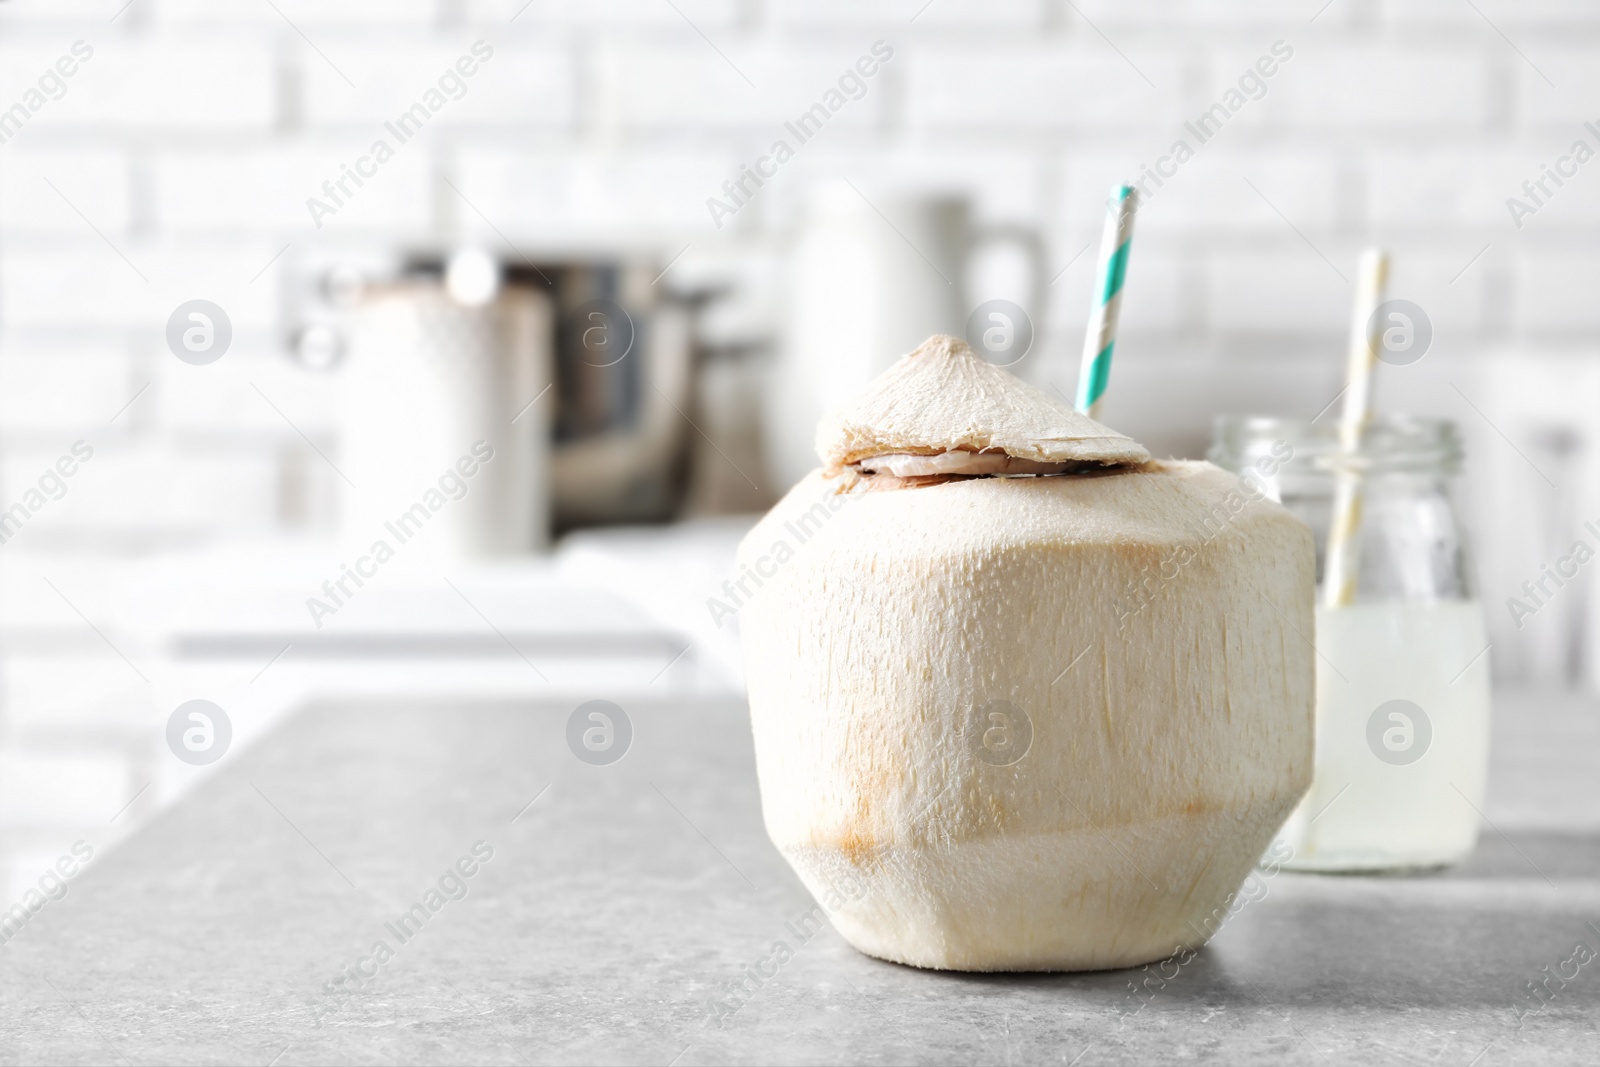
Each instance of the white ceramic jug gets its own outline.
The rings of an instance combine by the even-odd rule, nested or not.
[[[815,187],[808,198],[805,220],[792,253],[786,328],[766,395],[764,430],[771,493],[778,496],[817,464],[812,440],[819,417],[933,333],[964,335],[977,298],[967,284],[968,260],[979,247],[996,240],[1018,242],[1033,257],[1033,296],[1023,305],[1031,316],[1040,305],[1041,260],[1037,235],[1023,229],[974,229],[967,200],[951,194],[887,191],[841,180]]]

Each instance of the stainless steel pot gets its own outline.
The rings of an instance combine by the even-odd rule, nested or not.
[[[463,255],[413,254],[382,270],[337,266],[323,276],[323,299],[346,309],[332,323],[325,318],[301,332],[297,353],[309,366],[344,366],[340,373],[370,393],[376,381],[392,391],[394,374],[423,374],[417,367],[432,366],[436,387],[430,394],[422,378],[408,388],[435,403],[426,425],[473,422],[443,412],[466,401],[443,386],[446,367],[472,379],[482,419],[516,420],[506,439],[531,461],[519,475],[506,507],[534,517],[535,533],[503,535],[496,540],[514,550],[546,544],[550,531],[591,524],[664,520],[676,513],[682,499],[693,370],[692,314],[689,304],[669,297],[654,283],[660,267],[644,260],[485,260],[479,252],[474,266],[487,261],[493,277],[456,278]],[[406,435],[403,423],[364,407],[347,387],[346,451],[372,456],[374,469],[385,470],[381,456],[399,457],[416,450],[416,434]],[[428,355],[385,367],[383,361],[415,347]],[[460,328],[437,329],[449,318]]]

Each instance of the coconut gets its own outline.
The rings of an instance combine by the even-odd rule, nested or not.
[[[1142,447],[984,361],[956,338],[933,337],[821,423],[817,446],[824,465],[799,482],[740,544],[740,572],[756,585],[739,618],[765,823],[770,837],[849,943],[873,956],[922,967],[984,971],[1097,969],[1137,965],[1202,945],[1219,926],[1243,881],[1311,781],[1313,746],[1313,546],[1310,531],[1278,505],[1207,462],[1152,462]],[[1008,470],[1006,458],[1050,469]],[[907,457],[941,457],[926,466],[904,466]]]

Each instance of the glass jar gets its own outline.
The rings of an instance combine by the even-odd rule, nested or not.
[[[1481,607],[1474,596],[1469,554],[1451,496],[1463,455],[1456,427],[1449,421],[1393,416],[1373,420],[1354,456],[1340,452],[1336,424],[1258,417],[1219,418],[1209,458],[1280,502],[1312,528],[1317,547],[1316,668],[1316,760],[1313,786],[1278,835],[1294,852],[1283,866],[1302,870],[1351,872],[1437,868],[1464,859],[1476,844],[1487,769],[1490,695],[1488,645]],[[1342,477],[1357,479],[1362,515],[1351,547],[1356,578],[1353,604],[1330,606],[1322,586],[1336,481]]]

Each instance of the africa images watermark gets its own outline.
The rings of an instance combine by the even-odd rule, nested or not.
[[[69,891],[68,884],[93,857],[94,849],[81,839],[72,844],[69,855],[64,855],[38,879],[37,888],[30,887],[23,894],[21,901],[0,914],[0,944],[9,943],[47,903],[65,898]]]
[[[32,517],[44,509],[50,502],[62,499],[68,492],[68,481],[94,454],[93,447],[80,440],[73,443],[68,454],[61,455],[39,478],[35,487],[31,487],[23,492],[19,501],[0,513],[0,546],[8,543]]]
[[[1522,192],[1527,200],[1515,196],[1507,198],[1506,204],[1515,228],[1519,230],[1525,226],[1525,219],[1535,216],[1565,184],[1564,179],[1573,179],[1578,175],[1580,167],[1596,156],[1596,150],[1585,140],[1580,138],[1571,145],[1567,153],[1557,158],[1552,164],[1542,162],[1539,175],[1522,182]],[[1584,129],[1600,143],[1600,126],[1592,121],[1584,123]],[[1553,191],[1548,185],[1553,182],[1556,187]]]
[[[1559,557],[1552,563],[1542,564],[1539,575],[1522,583],[1521,591],[1527,600],[1514,596],[1507,599],[1506,606],[1518,630],[1524,629],[1527,618],[1534,616],[1544,607],[1548,605],[1566,584],[1578,576],[1579,570],[1596,556],[1596,548],[1587,540],[1580,538],[1574,542],[1566,554]],[[1588,520],[1583,528],[1600,543],[1600,520]]]
[[[1211,140],[1230,120],[1250,103],[1264,98],[1268,91],[1268,82],[1294,55],[1294,48],[1282,39],[1270,45],[1270,54],[1263,55],[1238,78],[1236,86],[1225,90],[1220,99],[1204,111],[1193,121],[1184,123],[1184,130],[1195,139],[1192,146],[1188,138],[1180,137],[1166,153],[1156,160],[1154,166],[1141,163],[1141,176],[1132,182],[1139,190],[1142,202],[1146,203],[1155,196],[1148,184],[1153,182],[1157,190],[1177,175],[1180,167],[1195,156],[1198,148]]]
[[[83,64],[88,62],[94,55],[94,48],[81,39],[70,45],[70,54],[61,55],[52,67],[45,70],[38,78],[35,87],[30,87],[23,92],[19,101],[0,113],[0,145],[6,144],[19,133],[23,127],[51,101],[60,100],[68,91],[67,79],[75,75]]]
[[[439,76],[435,85],[426,89],[419,99],[392,121],[384,123],[384,128],[394,139],[397,145],[403,145],[417,135],[429,121],[452,101],[457,101],[468,95],[468,80],[494,56],[494,48],[482,40],[478,40],[448,68]],[[365,185],[364,179],[376,178],[380,167],[396,157],[396,148],[381,136],[373,142],[367,153],[357,158],[354,166],[342,163],[340,175],[322,182],[322,192],[327,200],[312,195],[305,204],[317,229],[322,229],[324,218],[338,213],[356,195],[349,186],[352,181],[358,190]]]
[[[394,944],[385,938],[376,939],[367,954],[322,985],[322,998],[308,1002],[314,1016],[313,1026],[320,1027],[325,1016],[344,1009],[351,997],[377,978],[382,968],[396,956],[400,947],[412,941],[427,923],[449,903],[463,900],[470,891],[469,881],[494,857],[494,848],[482,839],[471,844],[470,855],[464,855],[443,871],[434,886],[430,886],[417,901],[395,919],[382,925]]]
[[[1163,583],[1172,581],[1242,513],[1248,505],[1271,497],[1271,483],[1283,465],[1293,459],[1295,452],[1288,442],[1280,440],[1273,443],[1269,453],[1260,456],[1238,473],[1239,488],[1230,491],[1197,522],[1198,542],[1181,542],[1154,564],[1147,564],[1129,584],[1118,601],[1116,613],[1120,630],[1149,606],[1165,587]]]
[[[835,87],[827,89],[821,99],[794,120],[784,124],[784,128],[798,145],[803,145],[813,138],[833,116],[843,110],[847,103],[861,99],[868,93],[868,82],[894,55],[894,49],[886,42],[878,39],[871,47],[870,54],[862,56],[839,76]],[[728,198],[708,197],[706,204],[712,221],[718,229],[754,198],[766,181],[776,177],[779,167],[794,157],[796,148],[780,137],[771,144],[769,153],[758,158],[754,164],[741,164],[739,175],[722,183],[722,191]]]
[[[774,578],[780,567],[795,557],[798,548],[814,538],[831,518],[845,507],[857,494],[846,492],[836,492],[815,503],[795,520],[784,522],[784,529],[792,539],[781,537],[766,552],[755,559],[752,565],[740,565],[740,575],[723,583],[722,591],[727,599],[714,596],[707,599],[706,606],[712,622],[720,629],[724,619],[736,616],[739,610],[754,598],[766,579]]]
[[[1221,929],[1246,906],[1266,898],[1270,889],[1268,882],[1294,855],[1294,848],[1283,841],[1275,841],[1261,860],[1257,869],[1250,871],[1240,889],[1228,895],[1221,904],[1202,920],[1189,924],[1205,943],[1214,938]],[[1141,1001],[1136,1009],[1119,1013],[1122,1021],[1138,1015],[1167,984],[1179,976],[1183,968],[1195,959],[1200,950],[1177,945],[1169,957],[1141,969],[1143,976],[1137,985],[1131,980],[1126,983],[1129,994]]]
[[[778,939],[752,964],[743,965],[741,978],[726,985],[719,996],[705,1000],[706,1019],[719,1027],[725,1026],[756,994],[767,983],[775,979],[783,967],[828,924],[827,916],[838,912],[850,903],[862,900],[868,895],[867,888],[851,874],[842,889],[830,886],[806,912],[784,922],[787,937]]]
[[[1539,1015],[1565,991],[1568,985],[1577,979],[1582,969],[1596,958],[1597,952],[1586,941],[1578,941],[1567,958],[1552,966],[1547,964],[1542,968],[1539,980],[1526,980],[1524,995],[1534,1006],[1517,1012],[1517,1029],[1521,1030],[1529,1017]],[[1591,930],[1599,929],[1591,922],[1589,926]]]
[[[324,619],[335,614],[353,598],[365,584],[363,580],[376,577],[379,567],[395,557],[397,546],[402,546],[414,537],[450,502],[459,502],[467,495],[472,477],[495,456],[494,449],[487,441],[479,440],[472,445],[470,454],[462,456],[437,479],[437,484],[426,489],[419,500],[392,520],[384,523],[384,530],[395,539],[395,546],[383,537],[376,538],[366,554],[357,558],[354,568],[342,563],[339,577],[323,581],[322,590],[327,600],[312,596],[307,599],[306,605],[312,621],[318,629],[322,628]]]

